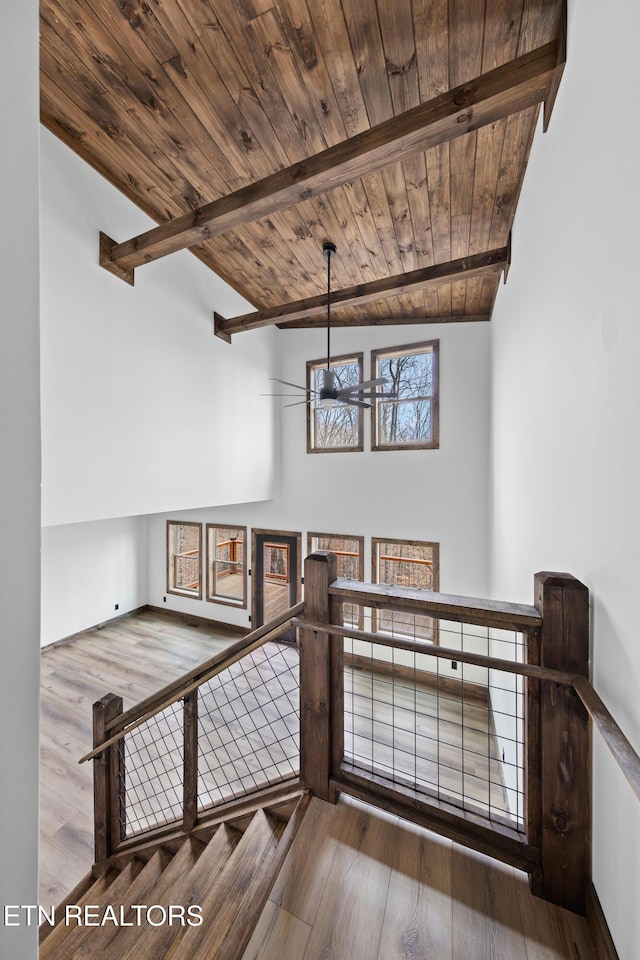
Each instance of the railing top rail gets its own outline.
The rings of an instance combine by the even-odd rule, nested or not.
[[[157,713],[179,700],[251,651],[277,636],[290,621],[304,610],[304,602],[300,602],[245,636],[229,647],[169,684],[156,693],[135,705],[106,724],[105,729],[111,736],[80,759],[80,764],[100,754],[106,747],[120,739],[122,734],[134,729],[153,717]]]
[[[296,617],[292,619],[293,625],[299,628],[340,637],[345,637],[425,654],[432,657],[456,661],[499,671],[573,687],[626,778],[636,796],[640,801],[640,757],[589,681],[587,677],[558,669],[544,667],[536,664],[522,663],[470,652],[387,635],[368,632],[342,625],[321,623]]]
[[[520,632],[534,632],[540,630],[543,621],[536,608],[528,605],[465,597],[393,585],[364,583],[338,578],[329,588],[330,594],[348,602],[376,608],[392,608],[453,621],[471,623],[498,629],[505,629]]]
[[[588,712],[631,787],[636,797],[640,800],[640,757],[617,723],[602,700],[586,677],[578,677],[574,682],[574,688]]]
[[[423,654],[434,657],[519,675],[535,679],[546,680],[572,686],[576,678],[575,674],[560,670],[547,668],[535,664],[523,663],[462,650],[452,647],[447,647],[381,633],[374,633],[334,624],[325,624],[296,617],[291,621],[294,626],[314,632],[344,637]]]

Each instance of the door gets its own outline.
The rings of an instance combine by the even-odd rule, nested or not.
[[[252,607],[252,625],[254,629],[268,622],[297,603],[301,595],[301,533],[267,530],[253,530],[252,539],[252,582],[253,586]],[[295,630],[291,628],[283,632],[281,638],[295,643]]]

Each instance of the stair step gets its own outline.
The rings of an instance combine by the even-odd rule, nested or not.
[[[87,887],[88,881],[77,889],[79,906],[91,905],[98,925],[54,927],[41,945],[41,960],[153,960],[238,960],[249,939],[308,803],[308,796],[303,796],[287,823],[281,809],[276,816],[260,808],[250,818],[242,817],[244,833],[225,823],[221,824],[206,844],[192,837],[185,839],[174,855],[165,848],[159,848],[147,862],[135,856],[120,870],[114,866]],[[164,916],[154,912],[152,922],[148,922],[145,910],[137,919],[133,904],[163,908]],[[202,925],[192,927],[186,921],[197,919],[198,913],[187,914],[189,906],[200,906],[202,913]],[[116,923],[109,919],[101,926],[107,907],[112,907]],[[168,922],[171,905],[181,909],[173,911],[172,922]]]
[[[263,865],[262,876],[256,879],[252,896],[239,910],[231,924],[224,939],[215,954],[216,960],[239,960],[248,944],[275,881],[283,865],[295,836],[301,824],[311,799],[310,794],[306,794],[300,797],[287,823],[283,827],[282,835],[276,850]],[[214,957],[212,953],[205,953],[206,958]]]
[[[271,805],[266,808],[270,815],[274,816],[288,822],[297,808],[301,798],[300,794],[293,797]]]
[[[56,909],[56,918],[64,917],[64,912],[67,904],[75,904],[93,884],[96,878],[89,872],[73,889]],[[42,944],[51,934],[55,928],[51,926],[48,923],[44,922],[39,925],[39,943]]]
[[[100,927],[72,927],[69,937],[65,944],[65,953],[74,960],[95,960],[96,955],[106,949],[121,929],[111,922]],[[144,903],[147,894],[157,882],[163,871],[172,862],[172,855],[160,848],[146,863],[137,860],[141,867],[128,887],[120,890],[119,901],[128,905],[135,903]],[[106,892],[106,902],[117,908],[118,904],[115,895],[115,886],[111,885]],[[40,960],[45,960],[46,955],[41,947]],[[62,960],[62,956],[57,954],[51,960]],[[118,880],[125,875],[127,869],[125,866]]]
[[[39,954],[42,960],[57,959],[62,944],[72,933],[76,928],[76,924],[65,924],[64,919],[64,911],[56,910],[57,923],[41,944]],[[99,903],[104,897],[108,902],[109,891],[112,883],[116,881],[120,874],[118,870],[112,869],[96,879],[84,894],[77,900],[77,904],[82,907],[88,904]]]
[[[214,958],[227,939],[238,917],[242,917],[243,924],[251,922],[252,911],[250,907],[260,899],[261,889],[268,882],[270,886],[273,881],[270,867],[286,825],[260,810],[254,816],[242,837],[234,853],[206,898],[200,901],[204,919],[201,926],[185,928],[177,948],[169,955],[174,960],[195,960],[199,958]],[[262,908],[262,901],[258,913]]]
[[[195,863],[176,862],[182,853],[181,849],[170,866],[163,874],[149,896],[148,905],[156,904],[165,907],[172,904],[187,907],[193,903],[198,904],[202,902],[236,847],[239,837],[237,832],[222,825],[204,848]],[[149,924],[139,927],[121,929],[111,945],[110,952],[100,960],[158,960],[169,956],[175,943],[187,928],[179,924],[155,926]],[[187,848],[192,845],[187,841]]]

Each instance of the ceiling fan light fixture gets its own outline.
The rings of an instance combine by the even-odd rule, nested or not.
[[[378,378],[344,387],[336,387],[336,372],[331,367],[330,337],[331,333],[331,258],[337,253],[337,246],[332,242],[326,240],[323,244],[323,254],[327,260],[327,357],[326,366],[322,371],[322,385],[320,389],[305,387],[275,378],[269,378],[280,384],[302,390],[305,395],[300,401],[285,406],[307,405],[314,404],[316,408],[327,409],[349,405],[366,408],[370,408],[372,404],[365,401],[372,399],[396,397],[395,393],[379,393],[375,388],[387,383],[386,378]],[[287,394],[270,394],[270,396],[287,396]],[[373,392],[363,393],[365,389]]]

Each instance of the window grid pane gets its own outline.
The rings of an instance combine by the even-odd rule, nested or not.
[[[208,573],[207,600],[246,607],[245,547],[246,528],[209,525],[207,527],[207,565]]]
[[[167,526],[167,592],[201,599],[201,543],[202,529],[201,524],[193,523],[183,523],[168,521]]]
[[[308,447],[309,451],[354,450],[362,450],[362,421],[361,410],[354,406],[341,403],[325,406],[318,400],[313,400],[309,405],[309,426]],[[334,358],[330,366],[334,376],[334,385],[337,390],[349,386],[354,386],[362,381],[362,355]],[[308,362],[307,367],[307,381],[310,388],[318,392],[323,388],[325,374],[327,367],[326,360]]]
[[[387,381],[383,391],[395,394],[392,399],[378,400],[374,402],[372,426],[373,432],[372,449],[393,449],[405,447],[438,447],[438,378],[437,374],[438,352],[438,341],[385,350],[372,352],[372,372],[374,377],[382,377]]]
[[[405,541],[401,540],[391,541],[372,538],[372,582],[433,591],[439,589],[438,552],[438,545],[434,543]],[[383,633],[395,633],[425,640],[432,643],[438,643],[438,634],[436,621],[432,617],[411,615],[396,611],[379,610],[373,618],[376,629]]]

